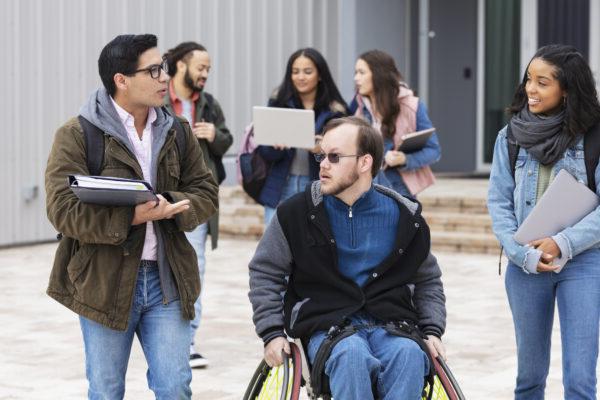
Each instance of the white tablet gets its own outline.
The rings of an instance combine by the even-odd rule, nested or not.
[[[253,121],[254,137],[255,143],[262,145],[284,145],[288,147],[302,148],[309,149],[314,147],[315,143],[315,131],[314,110],[309,110],[255,106],[253,106]]]

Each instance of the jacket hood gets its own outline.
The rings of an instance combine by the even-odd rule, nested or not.
[[[94,125],[110,135],[114,136],[121,142],[126,145],[129,150],[134,154],[134,150],[129,140],[127,133],[113,104],[111,98],[106,89],[102,87],[92,92],[87,101],[80,109],[80,114]],[[153,124],[153,134],[156,134],[163,139],[159,141],[162,147],[168,129],[173,125],[173,118],[168,111],[162,108],[155,108],[157,117]],[[153,147],[156,141],[155,137],[153,141]]]
[[[381,185],[377,184],[373,184],[374,188],[381,193],[393,198],[394,200],[408,208],[412,215],[420,214],[421,210],[421,206],[418,202],[410,200],[391,189]],[[312,205],[316,207],[323,202],[323,195],[321,191],[321,183],[319,180],[312,182],[310,189],[311,193]]]

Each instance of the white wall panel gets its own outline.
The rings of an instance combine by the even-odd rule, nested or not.
[[[0,246],[52,239],[55,233],[46,218],[43,174],[55,130],[70,117],[75,115],[92,90],[101,85],[97,70],[97,58],[102,47],[118,33],[155,33],[159,38],[159,48],[164,51],[185,40],[196,40],[207,47],[214,63],[207,88],[222,104],[228,123],[236,139],[231,154],[235,153],[243,128],[251,120],[251,105],[265,104],[271,92],[282,79],[287,58],[298,47],[313,46],[322,51],[329,62],[334,76],[350,82],[353,76],[339,76],[339,11],[342,7],[340,0],[153,0],[0,0],[0,50],[3,55],[4,79],[0,80],[0,91],[2,98],[0,140],[0,176],[3,191],[0,212]],[[231,156],[228,169],[233,173]]]

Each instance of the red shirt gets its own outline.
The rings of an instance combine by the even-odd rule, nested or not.
[[[169,95],[172,107],[176,115],[181,115],[183,108],[182,101],[177,96],[174,89],[173,81],[171,80],[169,84]],[[192,121],[196,121],[195,117],[196,103],[200,97],[200,92],[194,91],[192,95],[191,100],[194,105],[191,110],[192,116]]]

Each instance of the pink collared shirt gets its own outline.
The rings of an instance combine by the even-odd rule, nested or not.
[[[157,118],[155,109],[150,106],[146,124],[140,139],[134,124],[134,117],[116,103],[111,97],[114,106],[126,131],[131,144],[133,146],[136,158],[142,169],[144,181],[152,182],[151,171],[152,141],[152,124]],[[147,223],[145,238],[141,260],[157,260],[157,240],[152,221]]]

